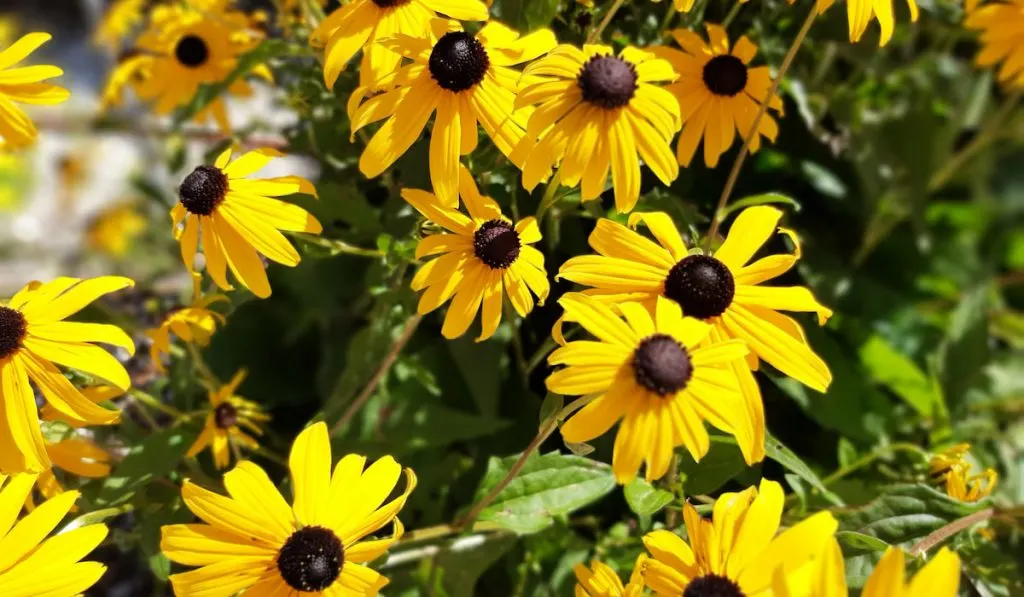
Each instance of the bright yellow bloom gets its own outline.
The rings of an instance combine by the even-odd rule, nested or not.
[[[7,597],[63,597],[80,594],[97,582],[106,570],[105,566],[97,562],[79,561],[96,548],[108,534],[104,524],[87,525],[46,538],[71,509],[79,495],[78,491],[69,491],[47,501],[16,522],[18,513],[30,494],[36,481],[36,475],[22,474],[10,478],[0,474],[0,547],[0,595]]]
[[[773,595],[773,582],[781,578],[791,583],[809,583],[816,558],[824,551],[837,529],[837,522],[828,511],[820,512],[778,533],[785,496],[780,485],[773,481],[761,480],[759,491],[752,487],[738,493],[724,493],[715,502],[712,520],[703,519],[693,506],[685,503],[683,512],[688,538],[687,542],[667,529],[647,534],[642,540],[651,554],[644,571],[644,581],[658,596],[707,595],[766,597]],[[811,595],[806,589],[801,595]]]
[[[578,582],[574,590],[575,597],[640,597],[644,586],[642,574],[647,558],[645,554],[641,554],[636,562],[628,584],[624,586],[615,571],[604,563],[596,560],[592,561],[589,569],[582,564],[576,564],[573,569]]]
[[[103,478],[110,474],[110,453],[84,437],[75,436],[55,443],[46,442],[46,452],[54,467],[39,474],[36,485],[39,492],[46,500],[52,498],[66,491],[55,475],[54,469],[60,469],[68,473],[88,479]],[[30,510],[36,507],[31,495],[27,499],[26,508]],[[78,510],[76,505],[71,511]]]
[[[56,66],[44,65],[13,67],[21,62],[42,45],[51,39],[51,34],[37,32],[27,34],[0,53],[0,136],[3,140],[3,146],[16,148],[28,145],[34,142],[38,132],[31,120],[17,104],[52,105],[63,103],[71,96],[68,90],[43,81],[63,75],[63,70]]]
[[[207,524],[168,525],[162,528],[161,550],[170,560],[199,569],[170,576],[176,595],[183,597],[203,595],[231,595],[243,590],[247,595],[375,595],[389,580],[364,565],[384,554],[405,530],[397,517],[417,481],[411,469],[405,469],[406,489],[386,504],[403,471],[391,456],[382,457],[364,470],[365,456],[345,455],[331,473],[331,450],[326,424],[319,422],[306,429],[296,438],[289,460],[294,498],[291,508],[262,469],[248,461],[241,462],[223,477],[229,498],[213,493],[186,480],[181,491],[187,507]],[[363,541],[363,539],[393,521],[392,537]]]
[[[526,137],[535,143],[523,168],[523,186],[530,190],[550,176],[554,165],[559,164],[558,182],[571,187],[581,184],[581,200],[596,199],[602,193],[610,169],[617,211],[625,213],[632,210],[639,198],[641,177],[640,160],[667,186],[678,176],[678,165],[670,149],[670,141],[680,127],[680,106],[675,97],[657,84],[675,80],[677,76],[669,63],[644,50],[628,46],[616,57],[609,46],[585,45],[582,50],[563,43],[545,57],[527,66],[516,103],[517,108],[538,104],[529,120]]]
[[[730,44],[724,28],[714,24],[706,24],[711,43],[707,44],[697,33],[682,29],[673,30],[671,34],[683,51],[667,47],[652,47],[651,52],[668,61],[679,75],[679,79],[665,88],[674,95],[682,109],[681,115],[683,126],[677,146],[677,158],[680,165],[689,165],[702,138],[704,145],[704,162],[709,167],[715,167],[721,155],[737,141],[741,144],[751,130],[756,115],[772,84],[768,66],[748,67],[758,48],[745,36],[741,36],[730,52]],[[761,135],[774,142],[779,132],[777,122],[766,113],[758,125],[759,134],[752,137],[749,150],[754,153],[760,148]],[[781,99],[775,95],[768,106],[780,112],[783,106]]]
[[[475,36],[465,33],[456,22],[436,18],[431,22],[430,37],[398,36],[383,44],[413,61],[396,71],[381,84],[391,89],[357,104],[366,90],[356,90],[349,102],[352,133],[373,122],[388,118],[367,145],[360,159],[360,170],[368,177],[378,176],[404,154],[420,136],[432,113],[437,112],[430,135],[429,168],[433,190],[442,206],[455,209],[458,205],[460,155],[469,154],[476,147],[478,122],[498,149],[518,166],[522,166],[525,155],[521,143],[530,111],[514,112],[515,90],[520,74],[513,66],[533,59],[555,46],[555,38],[551,30],[541,29],[524,36],[498,22],[489,22]]]
[[[96,342],[121,347],[133,355],[134,343],[124,331],[114,325],[63,321],[101,296],[133,285],[132,280],[122,277],[107,276],[86,280],[63,277],[44,284],[33,282],[25,286],[4,306],[0,306],[0,401],[4,407],[0,419],[0,471],[9,473],[25,471],[40,472],[49,468],[50,464],[40,430],[35,397],[29,381],[33,382],[47,402],[64,417],[77,423],[99,425],[117,423],[120,413],[102,408],[89,399],[66,378],[57,365],[76,369],[124,390],[130,387],[129,375],[121,363],[106,350],[92,343]]]
[[[998,480],[998,475],[994,469],[988,468],[979,474],[971,474],[973,465],[967,458],[971,445],[967,443],[959,443],[940,453],[933,455],[929,463],[929,472],[932,478],[940,483],[944,483],[947,494],[951,497],[961,501],[974,502],[989,496],[995,488]]]
[[[880,47],[886,46],[891,39],[895,28],[895,22],[893,8],[893,0],[847,0],[846,4],[848,15],[849,35],[851,42],[858,42],[873,19],[877,20],[880,27]],[[920,13],[915,0],[906,0],[910,13],[911,21],[916,22]],[[832,1],[825,2],[818,0],[818,9],[819,13],[831,5]]]
[[[299,254],[280,231],[319,233],[323,227],[312,215],[300,207],[273,198],[300,193],[316,196],[316,190],[308,180],[295,176],[247,180],[246,178],[264,167],[274,158],[284,156],[279,151],[267,148],[249,151],[231,162],[232,149],[228,147],[216,160],[214,166],[200,166],[187,176],[179,188],[180,201],[171,211],[176,239],[180,241],[182,258],[186,267],[191,273],[201,234],[207,271],[219,288],[226,290],[233,288],[225,276],[228,267],[245,287],[258,297],[265,298],[272,293],[260,254],[275,262],[292,267],[300,262]]]
[[[270,416],[263,412],[259,404],[236,395],[237,390],[247,373],[243,368],[237,372],[228,384],[208,394],[211,409],[206,418],[204,428],[187,453],[188,457],[194,457],[207,447],[211,447],[216,468],[221,469],[227,468],[230,463],[232,450],[241,447],[256,451],[260,445],[253,435],[262,435],[262,430],[257,424],[269,422]]]
[[[135,209],[134,205],[124,204],[108,208],[96,215],[87,228],[85,235],[86,245],[94,250],[99,251],[116,258],[124,257],[132,246],[133,242],[145,231],[148,223],[147,219]]]
[[[965,22],[967,28],[980,31],[981,49],[974,62],[983,69],[1003,62],[998,71],[998,80],[1008,87],[1024,87],[1024,0],[1009,0],[989,3],[969,13]]]
[[[481,195],[470,173],[463,167],[459,179],[460,193],[469,215],[441,206],[435,196],[425,191],[413,189],[402,189],[402,197],[428,220],[444,228],[445,232],[429,236],[420,241],[416,251],[416,258],[441,255],[421,267],[410,284],[414,291],[424,291],[418,304],[418,314],[428,313],[438,308],[454,296],[442,328],[442,334],[449,339],[461,336],[475,319],[477,312],[482,310],[482,330],[477,342],[491,337],[500,323],[502,312],[502,296],[507,293],[512,306],[524,318],[534,307],[533,292],[542,305],[550,290],[542,253],[530,245],[541,240],[541,233],[535,218],[529,217],[514,223],[507,219],[496,202]]]
[[[145,332],[150,341],[150,359],[159,372],[165,372],[163,357],[170,354],[172,333],[184,342],[203,347],[207,346],[218,325],[224,325],[225,320],[224,316],[210,309],[211,304],[228,300],[226,296],[216,293],[203,296],[201,290],[201,275],[193,272],[193,300],[190,306],[170,311],[159,327]]]
[[[93,36],[93,43],[105,47],[113,51],[119,50],[123,40],[129,36],[143,21],[148,0],[114,0],[107,8]]]

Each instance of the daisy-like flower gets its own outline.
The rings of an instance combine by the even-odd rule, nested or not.
[[[534,307],[533,293],[542,305],[550,290],[542,253],[530,245],[542,239],[536,219],[530,216],[515,224],[503,216],[497,202],[481,195],[470,173],[463,167],[459,179],[460,193],[469,215],[441,206],[433,194],[417,189],[402,189],[402,197],[428,220],[447,230],[422,239],[416,249],[416,259],[440,254],[420,268],[410,285],[414,291],[425,291],[418,302],[418,313],[423,314],[434,311],[454,296],[442,328],[442,334],[449,339],[461,336],[474,320],[478,311],[482,311],[482,330],[477,342],[491,337],[500,323],[502,312],[502,296],[507,293],[513,308],[524,318]]]
[[[971,447],[969,443],[959,443],[940,453],[934,454],[929,461],[929,474],[938,483],[945,486],[945,490],[950,497],[961,501],[974,502],[990,495],[995,488],[998,480],[998,475],[994,469],[988,468],[978,474],[972,474],[973,463],[967,458]]]
[[[583,563],[577,564],[573,568],[577,581],[574,593],[575,597],[640,597],[644,587],[642,572],[647,558],[645,554],[641,554],[636,561],[629,581],[625,586],[611,567],[597,560],[592,561],[589,569]]]
[[[401,55],[377,42],[400,34],[415,37],[423,36],[439,13],[461,21],[485,21],[488,17],[488,6],[479,0],[355,0],[343,5],[325,18],[311,36],[311,42],[317,45],[325,45],[324,78],[327,87],[331,88],[352,57],[362,48],[363,54],[360,70],[360,86],[377,89],[377,81],[393,73],[400,65]]]
[[[378,559],[405,530],[397,517],[417,481],[411,469],[405,469],[406,488],[399,496],[384,504],[396,485],[403,470],[391,456],[382,457],[364,470],[366,457],[350,454],[340,460],[331,475],[331,450],[326,424],[319,422],[306,429],[295,440],[289,462],[295,499],[290,508],[263,470],[248,460],[240,463],[223,477],[230,498],[213,493],[186,480],[182,489],[183,501],[206,524],[184,524],[163,526],[161,549],[170,560],[199,569],[170,576],[176,594],[182,597],[197,595],[231,595],[241,591],[251,595],[375,595],[389,580],[362,564]],[[366,541],[362,540],[393,521],[394,529],[391,537]]]
[[[0,593],[6,597],[61,597],[81,594],[98,581],[106,570],[105,566],[97,562],[79,561],[101,544],[107,534],[107,527],[102,524],[87,525],[46,538],[70,511],[79,495],[77,491],[66,492],[47,501],[19,520],[17,516],[36,482],[36,475],[23,474],[8,478],[0,474],[0,544],[4,548],[0,556]]]
[[[1024,0],[1009,0],[988,3],[977,9],[969,12],[965,24],[966,28],[980,31],[980,39],[981,49],[974,62],[981,68],[991,67],[1001,62],[997,77],[1004,85],[1014,87],[1024,87]]]
[[[66,378],[57,365],[76,369],[125,390],[130,387],[129,375],[123,366],[112,354],[92,343],[102,343],[120,347],[133,354],[135,344],[124,331],[114,325],[63,321],[101,296],[133,285],[132,280],[122,277],[107,276],[86,280],[63,277],[44,284],[34,281],[23,288],[5,305],[0,305],[0,402],[4,408],[0,420],[0,470],[7,473],[27,471],[40,472],[49,468],[50,464],[41,433],[35,397],[30,382],[34,383],[50,406],[68,420],[84,424],[102,425],[117,423],[120,413],[100,407],[85,396]]]
[[[216,468],[223,469],[230,465],[232,451],[243,447],[250,450],[257,450],[260,444],[253,436],[258,436],[263,434],[259,424],[270,421],[270,416],[263,411],[259,404],[236,395],[237,389],[244,380],[247,373],[243,368],[237,372],[228,384],[208,394],[211,409],[206,418],[204,429],[190,448],[186,456],[193,457],[209,446],[212,452]]]
[[[671,139],[681,126],[679,101],[657,84],[677,79],[670,63],[645,50],[627,46],[617,57],[609,46],[588,44],[581,49],[563,43],[545,57],[529,65],[524,71],[524,83],[516,100],[516,107],[538,105],[528,122],[527,138],[535,141],[523,168],[523,185],[530,190],[550,176],[554,166],[559,165],[558,182],[566,186],[581,185],[581,199],[585,201],[597,198],[602,192],[610,169],[617,211],[631,211],[638,200],[641,180],[640,158],[666,186],[678,176],[678,165],[670,149]]]
[[[683,511],[688,540],[684,540],[669,530],[658,530],[645,535],[643,542],[651,554],[643,573],[645,584],[659,596],[769,597],[780,579],[795,581],[812,577],[816,560],[832,539],[838,525],[830,512],[820,512],[778,533],[784,502],[784,491],[775,481],[762,480],[758,489],[751,487],[739,493],[723,493],[714,504],[712,520],[703,519],[693,506],[686,502]]]
[[[510,67],[533,59],[554,47],[555,39],[551,30],[541,29],[521,37],[517,32],[498,22],[489,22],[475,36],[462,31],[458,22],[436,19],[430,22],[429,37],[397,36],[382,44],[410,59],[412,63],[397,70],[383,84],[391,88],[354,107],[363,92],[354,93],[350,103],[351,127],[353,134],[368,123],[388,118],[368,144],[359,160],[360,169],[368,178],[378,176],[406,152],[419,137],[432,113],[438,111],[430,134],[429,168],[432,188],[443,206],[452,208],[458,207],[460,155],[468,154],[476,147],[478,122],[499,150],[520,168],[525,158],[521,142],[529,113],[525,110],[514,113],[515,91],[521,73]]]
[[[71,96],[68,90],[44,81],[63,75],[63,70],[54,65],[42,65],[14,67],[21,62],[52,37],[47,33],[36,32],[25,35],[0,53],[0,136],[3,140],[2,146],[14,148],[26,146],[34,142],[38,132],[31,120],[17,104],[52,105],[63,103]]]
[[[218,287],[227,291],[233,288],[225,276],[228,266],[240,282],[258,297],[265,298],[272,293],[260,254],[273,261],[292,267],[300,262],[299,254],[280,231],[319,233],[323,227],[312,215],[300,207],[272,198],[300,193],[317,196],[311,181],[295,176],[247,180],[246,178],[264,167],[274,158],[284,156],[279,151],[267,148],[250,151],[231,162],[232,149],[228,147],[216,160],[214,166],[199,166],[185,178],[179,188],[180,201],[171,211],[176,239],[180,241],[182,258],[189,271],[193,272],[193,264],[201,235],[207,270]]]
[[[116,51],[120,49],[122,42],[136,27],[140,26],[144,18],[148,0],[116,0],[107,7],[93,37],[93,42],[97,45],[105,47],[112,51]]]
[[[36,485],[39,493],[48,500],[66,491],[53,470],[59,469],[69,474],[88,479],[104,478],[108,476],[111,470],[109,453],[85,437],[76,436],[53,443],[46,442],[46,451],[54,467],[39,474]],[[30,510],[35,508],[35,504],[30,493],[25,506]],[[77,507],[73,507],[72,511],[77,511]]]
[[[557,394],[595,397],[560,428],[563,437],[567,442],[582,443],[603,434],[622,418],[615,442],[612,466],[618,482],[625,484],[634,478],[642,462],[646,462],[646,479],[650,482],[666,474],[676,446],[684,445],[697,462],[708,452],[710,439],[703,421],[734,435],[749,464],[763,457],[763,430],[756,432],[740,391],[739,382],[730,365],[742,361],[749,350],[741,340],[707,342],[711,326],[694,318],[684,318],[678,305],[667,299],[659,298],[653,315],[640,303],[625,303],[618,305],[625,322],[608,305],[581,293],[568,293],[558,301],[565,310],[565,320],[577,322],[598,340],[573,341],[555,350],[548,358],[550,365],[566,365],[548,376],[546,387]],[[761,446],[756,445],[756,437],[761,437]]]
[[[713,255],[689,252],[671,218],[662,212],[634,214],[628,220],[631,227],[643,222],[658,242],[654,242],[627,227],[607,219],[599,220],[588,242],[599,254],[571,258],[563,265],[558,276],[593,288],[584,292],[612,305],[625,300],[643,301],[651,310],[657,297],[667,297],[680,305],[684,314],[712,324],[712,339],[737,338],[745,341],[752,351],[751,366],[756,366],[758,357],[813,389],[824,392],[831,382],[831,374],[825,362],[815,354],[805,339],[799,323],[778,311],[816,312],[820,324],[824,324],[833,312],[818,302],[806,287],[768,287],[761,284],[784,273],[795,265],[801,255],[795,233],[777,226],[783,212],[773,207],[757,206],[743,210],[733,224],[725,241]],[[778,229],[796,243],[796,253],[788,255],[769,255],[751,262],[755,254]]]
[[[715,167],[721,155],[738,139],[741,144],[751,129],[757,113],[772,84],[768,66],[749,67],[758,49],[746,36],[741,36],[732,49],[723,26],[708,23],[707,28],[710,45],[692,30],[676,29],[671,34],[683,51],[667,47],[651,47],[652,53],[669,62],[680,78],[665,88],[676,98],[682,108],[683,127],[677,146],[678,163],[688,167],[694,156],[698,145],[703,138],[704,160],[708,167]],[[759,123],[758,134],[751,139],[750,152],[759,150],[761,135],[774,142],[778,134],[778,124],[766,113]],[[781,112],[783,106],[780,98],[775,95],[768,106]]]
[[[207,347],[218,325],[224,325],[226,321],[223,315],[209,308],[212,304],[229,300],[223,294],[213,293],[203,296],[201,289],[202,276],[198,273],[193,273],[193,299],[191,305],[170,312],[161,323],[159,327],[145,332],[150,341],[150,359],[159,372],[165,372],[163,357],[170,354],[172,333],[184,342],[194,344],[199,347]]]
[[[127,204],[122,204],[105,209],[94,217],[88,226],[85,235],[85,243],[90,248],[115,258],[120,258],[126,255],[134,242],[146,229],[148,223],[145,217],[137,211],[133,205]]]

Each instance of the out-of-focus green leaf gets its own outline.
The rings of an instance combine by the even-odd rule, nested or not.
[[[116,505],[130,499],[134,493],[155,478],[165,475],[177,467],[195,438],[195,431],[184,427],[174,427],[153,434],[142,442],[132,447],[126,456],[103,482],[98,494],[95,498],[95,503],[100,506]]]
[[[451,597],[472,597],[477,594],[475,590],[479,576],[515,544],[517,538],[506,533],[491,533],[484,535],[476,535],[460,539],[468,545],[459,545],[459,538],[452,542],[436,556],[435,565],[441,567],[445,572],[442,583]]]
[[[375,439],[367,439],[354,443],[359,449],[378,454],[389,454],[398,456],[493,434],[508,426],[510,421],[467,413],[436,404],[411,402],[397,405],[383,416],[372,434]],[[345,445],[350,449],[352,445],[350,439]]]
[[[878,335],[872,335],[861,346],[859,352],[861,361],[868,371],[873,380],[887,387],[905,401],[923,417],[930,417],[934,415],[934,409],[941,400],[941,396],[932,380],[910,359],[900,353]]]
[[[817,490],[819,494],[831,503],[837,505],[842,505],[842,500],[826,488],[816,473],[793,452],[770,434],[767,434],[765,442],[765,448],[766,456],[782,465],[786,469],[797,475]]]
[[[624,487],[624,496],[631,510],[639,516],[650,516],[660,511],[674,499],[674,495],[670,492],[653,486],[645,480],[638,478]]]
[[[496,414],[500,387],[499,365],[504,353],[505,344],[493,340],[485,343],[478,343],[468,334],[456,340],[447,343],[458,369],[470,390],[470,394],[482,414],[492,416]]]
[[[739,448],[732,439],[720,436],[713,436],[711,445],[708,452],[699,463],[694,461],[687,450],[677,450],[681,484],[686,495],[696,495],[709,493],[717,489],[742,471],[747,468],[741,452]]]
[[[968,389],[981,381],[984,366],[990,361],[990,354],[987,318],[987,288],[977,287],[964,293],[962,300],[954,312],[943,343],[940,348],[939,373],[946,402],[951,406],[961,404]]]
[[[836,533],[836,537],[843,546],[855,552],[882,552],[889,547],[888,543],[876,537],[862,533],[851,531],[840,531]]]

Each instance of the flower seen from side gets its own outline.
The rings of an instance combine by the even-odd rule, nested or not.
[[[164,357],[169,356],[171,352],[172,334],[184,342],[200,347],[206,347],[218,326],[224,325],[226,321],[224,316],[210,308],[215,303],[229,300],[224,294],[212,293],[203,296],[201,289],[202,274],[193,273],[193,300],[189,306],[174,310],[167,314],[159,327],[144,332],[150,341],[150,359],[158,371],[165,372]]]
[[[207,447],[211,449],[215,466],[219,469],[225,469],[230,465],[232,453],[240,455],[240,449],[259,450],[259,443],[255,437],[263,434],[260,425],[269,422],[271,417],[263,411],[259,404],[235,394],[248,373],[244,369],[236,372],[228,384],[208,393],[210,411],[206,417],[203,430],[188,451],[187,456],[194,457]]]
[[[23,36],[0,53],[0,137],[2,141],[0,148],[18,148],[33,144],[38,134],[38,130],[32,121],[18,104],[41,105],[53,105],[65,102],[70,96],[69,90],[45,81],[63,75],[63,70],[57,66],[47,65],[20,66],[18,65],[52,37],[49,33],[35,32]]]
[[[969,443],[961,443],[952,446],[944,451],[933,455],[929,462],[929,473],[934,481],[944,487],[947,495],[958,500],[968,502],[975,502],[990,495],[997,485],[998,475],[994,469],[986,468],[980,473],[974,474],[975,467],[968,458],[971,446]]]

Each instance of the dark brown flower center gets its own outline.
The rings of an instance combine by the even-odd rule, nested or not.
[[[406,4],[411,0],[372,0],[373,3],[380,8],[384,9],[397,7]]]
[[[632,363],[636,382],[651,391],[663,396],[671,395],[685,388],[692,375],[693,368],[686,348],[673,338],[664,334],[655,334],[641,341],[634,354]]]
[[[207,43],[200,37],[192,34],[182,37],[177,43],[174,50],[174,55],[178,62],[187,67],[192,68],[197,68],[203,66],[207,61],[209,57],[209,49]]]
[[[510,223],[498,219],[486,221],[475,233],[473,244],[475,255],[488,266],[494,269],[504,269],[510,267],[518,258],[521,248],[521,242],[518,234]]]
[[[238,420],[238,413],[236,408],[228,402],[223,402],[214,409],[214,418],[216,426],[221,429],[228,429],[235,426]]]
[[[451,31],[442,36],[434,46],[428,61],[429,70],[434,80],[444,89],[455,92],[464,91],[478,84],[483,79],[490,64],[488,55],[482,44],[472,36],[462,31]]]
[[[187,211],[196,215],[210,215],[223,200],[228,188],[228,181],[226,175],[218,168],[203,165],[198,167],[184,179],[179,188],[180,201]]]
[[[607,109],[619,108],[627,104],[633,97],[637,89],[638,76],[634,65],[620,58],[608,55],[609,56],[594,56],[583,65],[577,80],[584,100]]]
[[[20,348],[27,331],[27,323],[25,317],[17,310],[4,306],[0,306],[0,361],[12,355]]]
[[[302,592],[320,592],[331,586],[339,576],[345,560],[344,546],[335,533],[327,528],[316,526],[309,526],[294,532],[286,541],[280,550],[277,559],[277,566],[282,578],[289,587]]]
[[[715,95],[731,97],[736,95],[745,89],[748,77],[747,66],[738,58],[731,55],[718,55],[709,60],[703,68],[703,80],[708,89]]]
[[[735,284],[734,279],[727,266],[716,258],[705,255],[690,255],[678,262],[669,272],[664,284],[664,295],[680,305],[684,315],[702,319],[706,319],[721,315],[731,305],[735,292]]]
[[[683,592],[682,597],[745,597],[744,593],[736,583],[728,578],[712,574],[695,578],[689,583]]]

